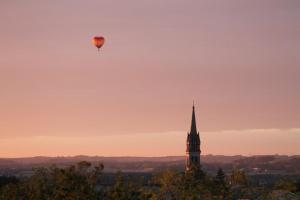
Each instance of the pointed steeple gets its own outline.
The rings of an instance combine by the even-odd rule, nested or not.
[[[200,145],[201,143],[199,134],[197,131],[196,122],[195,111],[195,107],[193,102],[192,118],[191,123],[191,128],[190,133],[189,131],[187,135],[186,146],[186,171],[190,171],[193,167],[194,165],[196,168],[200,168],[201,167],[200,162],[200,156],[201,152]]]
[[[195,115],[195,111],[194,102],[193,103],[193,108],[192,115],[191,128],[190,133],[193,134],[197,134],[196,119]]]

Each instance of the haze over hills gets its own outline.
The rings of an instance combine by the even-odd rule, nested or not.
[[[0,158],[0,170],[1,174],[8,174],[23,175],[25,170],[29,175],[33,168],[49,166],[54,165],[64,167],[84,160],[95,164],[100,162],[104,164],[106,173],[120,170],[126,172],[155,172],[167,169],[176,169],[183,172],[185,165],[185,156],[146,157],[115,157],[91,156],[78,155],[80,156],[60,157],[43,157],[43,156],[23,158]],[[204,169],[209,172],[214,173],[220,166],[226,171],[230,171],[236,168],[245,170],[250,173],[261,173],[284,174],[300,174],[300,155],[291,156],[281,155],[247,156],[235,155],[237,156],[211,155],[204,155],[200,157]]]
[[[79,155],[77,156],[60,156],[56,157],[40,156],[33,157],[15,158],[0,158],[0,166],[1,166],[6,163],[27,164],[50,163],[58,163],[62,162],[63,163],[80,161],[84,160],[89,161],[104,161],[127,162],[140,162],[144,161],[159,162],[181,161],[185,160],[185,156],[173,156],[151,157],[143,157],[127,156],[117,157],[95,156],[91,156]],[[216,162],[227,163],[244,157],[245,156],[238,155],[234,156],[212,155],[205,155],[201,156],[203,162],[211,163],[212,162]]]
[[[62,156],[56,157],[38,156],[34,157],[14,158],[0,158],[0,168],[22,166],[26,166],[30,165],[34,166],[38,165],[39,166],[51,165],[55,164],[57,165],[72,164],[83,160],[91,162],[115,163],[141,163],[145,162],[162,163],[170,163],[174,162],[179,163],[184,163],[185,159],[185,156],[175,156],[153,157],[115,157],[95,156],[91,156],[79,155],[77,156]],[[243,158],[244,157],[239,155],[235,156],[227,156],[219,155],[215,156],[211,155],[203,155],[201,160],[205,163],[230,163],[236,160]]]

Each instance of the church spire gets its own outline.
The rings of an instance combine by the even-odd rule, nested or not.
[[[192,166],[196,166],[198,169],[200,166],[200,156],[201,152],[200,147],[200,137],[198,132],[197,131],[196,122],[195,111],[195,107],[193,102],[192,118],[191,125],[191,129],[189,133],[187,134],[186,147],[186,171],[188,171],[193,168],[192,167]]]
[[[190,133],[192,134],[196,133],[194,134],[197,134],[196,119],[195,115],[195,111],[194,102],[193,103],[193,108],[192,115],[191,128]]]

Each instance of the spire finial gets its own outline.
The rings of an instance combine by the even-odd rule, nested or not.
[[[196,122],[195,112],[194,101],[193,102],[193,107],[192,114],[191,129],[191,133],[195,133],[196,134],[197,133]]]

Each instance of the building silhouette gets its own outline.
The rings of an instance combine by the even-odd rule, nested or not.
[[[200,145],[200,139],[199,132],[197,132],[196,121],[195,112],[195,108],[193,103],[192,117],[191,126],[190,132],[187,133],[186,148],[186,171],[188,171],[193,167],[200,168],[200,152],[201,154]]]

